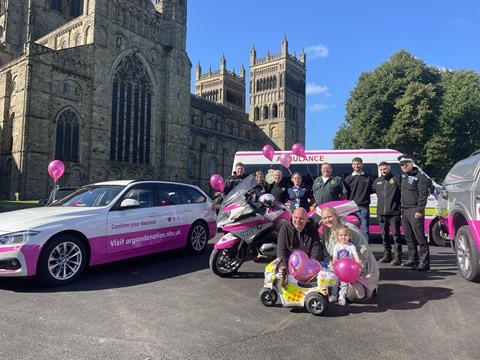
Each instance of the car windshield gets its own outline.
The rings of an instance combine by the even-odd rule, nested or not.
[[[59,199],[73,192],[76,189],[65,189],[59,188],[55,193],[54,197],[55,199]]]
[[[110,204],[124,188],[124,186],[116,185],[89,185],[80,188],[65,197],[50,205],[53,207],[65,206],[84,207],[102,207]]]

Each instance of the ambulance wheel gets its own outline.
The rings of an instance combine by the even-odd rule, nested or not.
[[[268,307],[275,305],[278,299],[278,295],[276,291],[273,289],[267,288],[265,287],[260,290],[259,295],[260,302],[264,305]]]
[[[328,307],[328,302],[327,297],[326,297],[321,294],[317,293],[313,293],[313,294],[308,295],[305,300],[305,306],[308,311],[312,314],[317,316],[322,314]]]

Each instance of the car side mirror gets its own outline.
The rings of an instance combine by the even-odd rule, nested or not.
[[[38,205],[46,205],[47,201],[46,199],[39,199],[38,203],[40,204]]]
[[[140,203],[135,199],[125,199],[121,202],[120,207],[121,208],[126,208],[139,207],[140,205]]]

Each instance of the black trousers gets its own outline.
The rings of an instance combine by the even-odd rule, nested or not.
[[[403,210],[401,221],[408,250],[408,259],[412,261],[421,262],[428,264],[430,263],[429,246],[426,238],[424,234],[424,217],[417,219],[415,217],[415,208],[408,208]]]
[[[394,251],[396,256],[401,257],[402,255],[402,246],[400,232],[401,219],[400,215],[378,215],[378,218],[381,231],[383,245],[386,252],[392,252],[392,239],[393,238]],[[390,237],[390,227],[392,234],[392,238]]]

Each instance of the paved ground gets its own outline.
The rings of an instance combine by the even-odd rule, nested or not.
[[[32,280],[0,279],[0,327],[2,331],[0,359],[124,359],[128,360],[163,359],[375,359],[480,359],[478,296],[480,285],[463,280],[458,276],[452,249],[432,247],[432,272],[418,273],[407,269],[382,265],[379,295],[374,302],[341,307],[332,305],[324,316],[316,317],[300,309],[289,309],[279,306],[268,308],[258,302],[258,292],[262,286],[264,265],[248,261],[235,278],[217,278],[207,267],[211,246],[202,256],[190,256],[178,251],[92,268],[78,282],[62,288],[45,289]],[[373,248],[378,258],[381,254],[381,245],[375,244]]]

